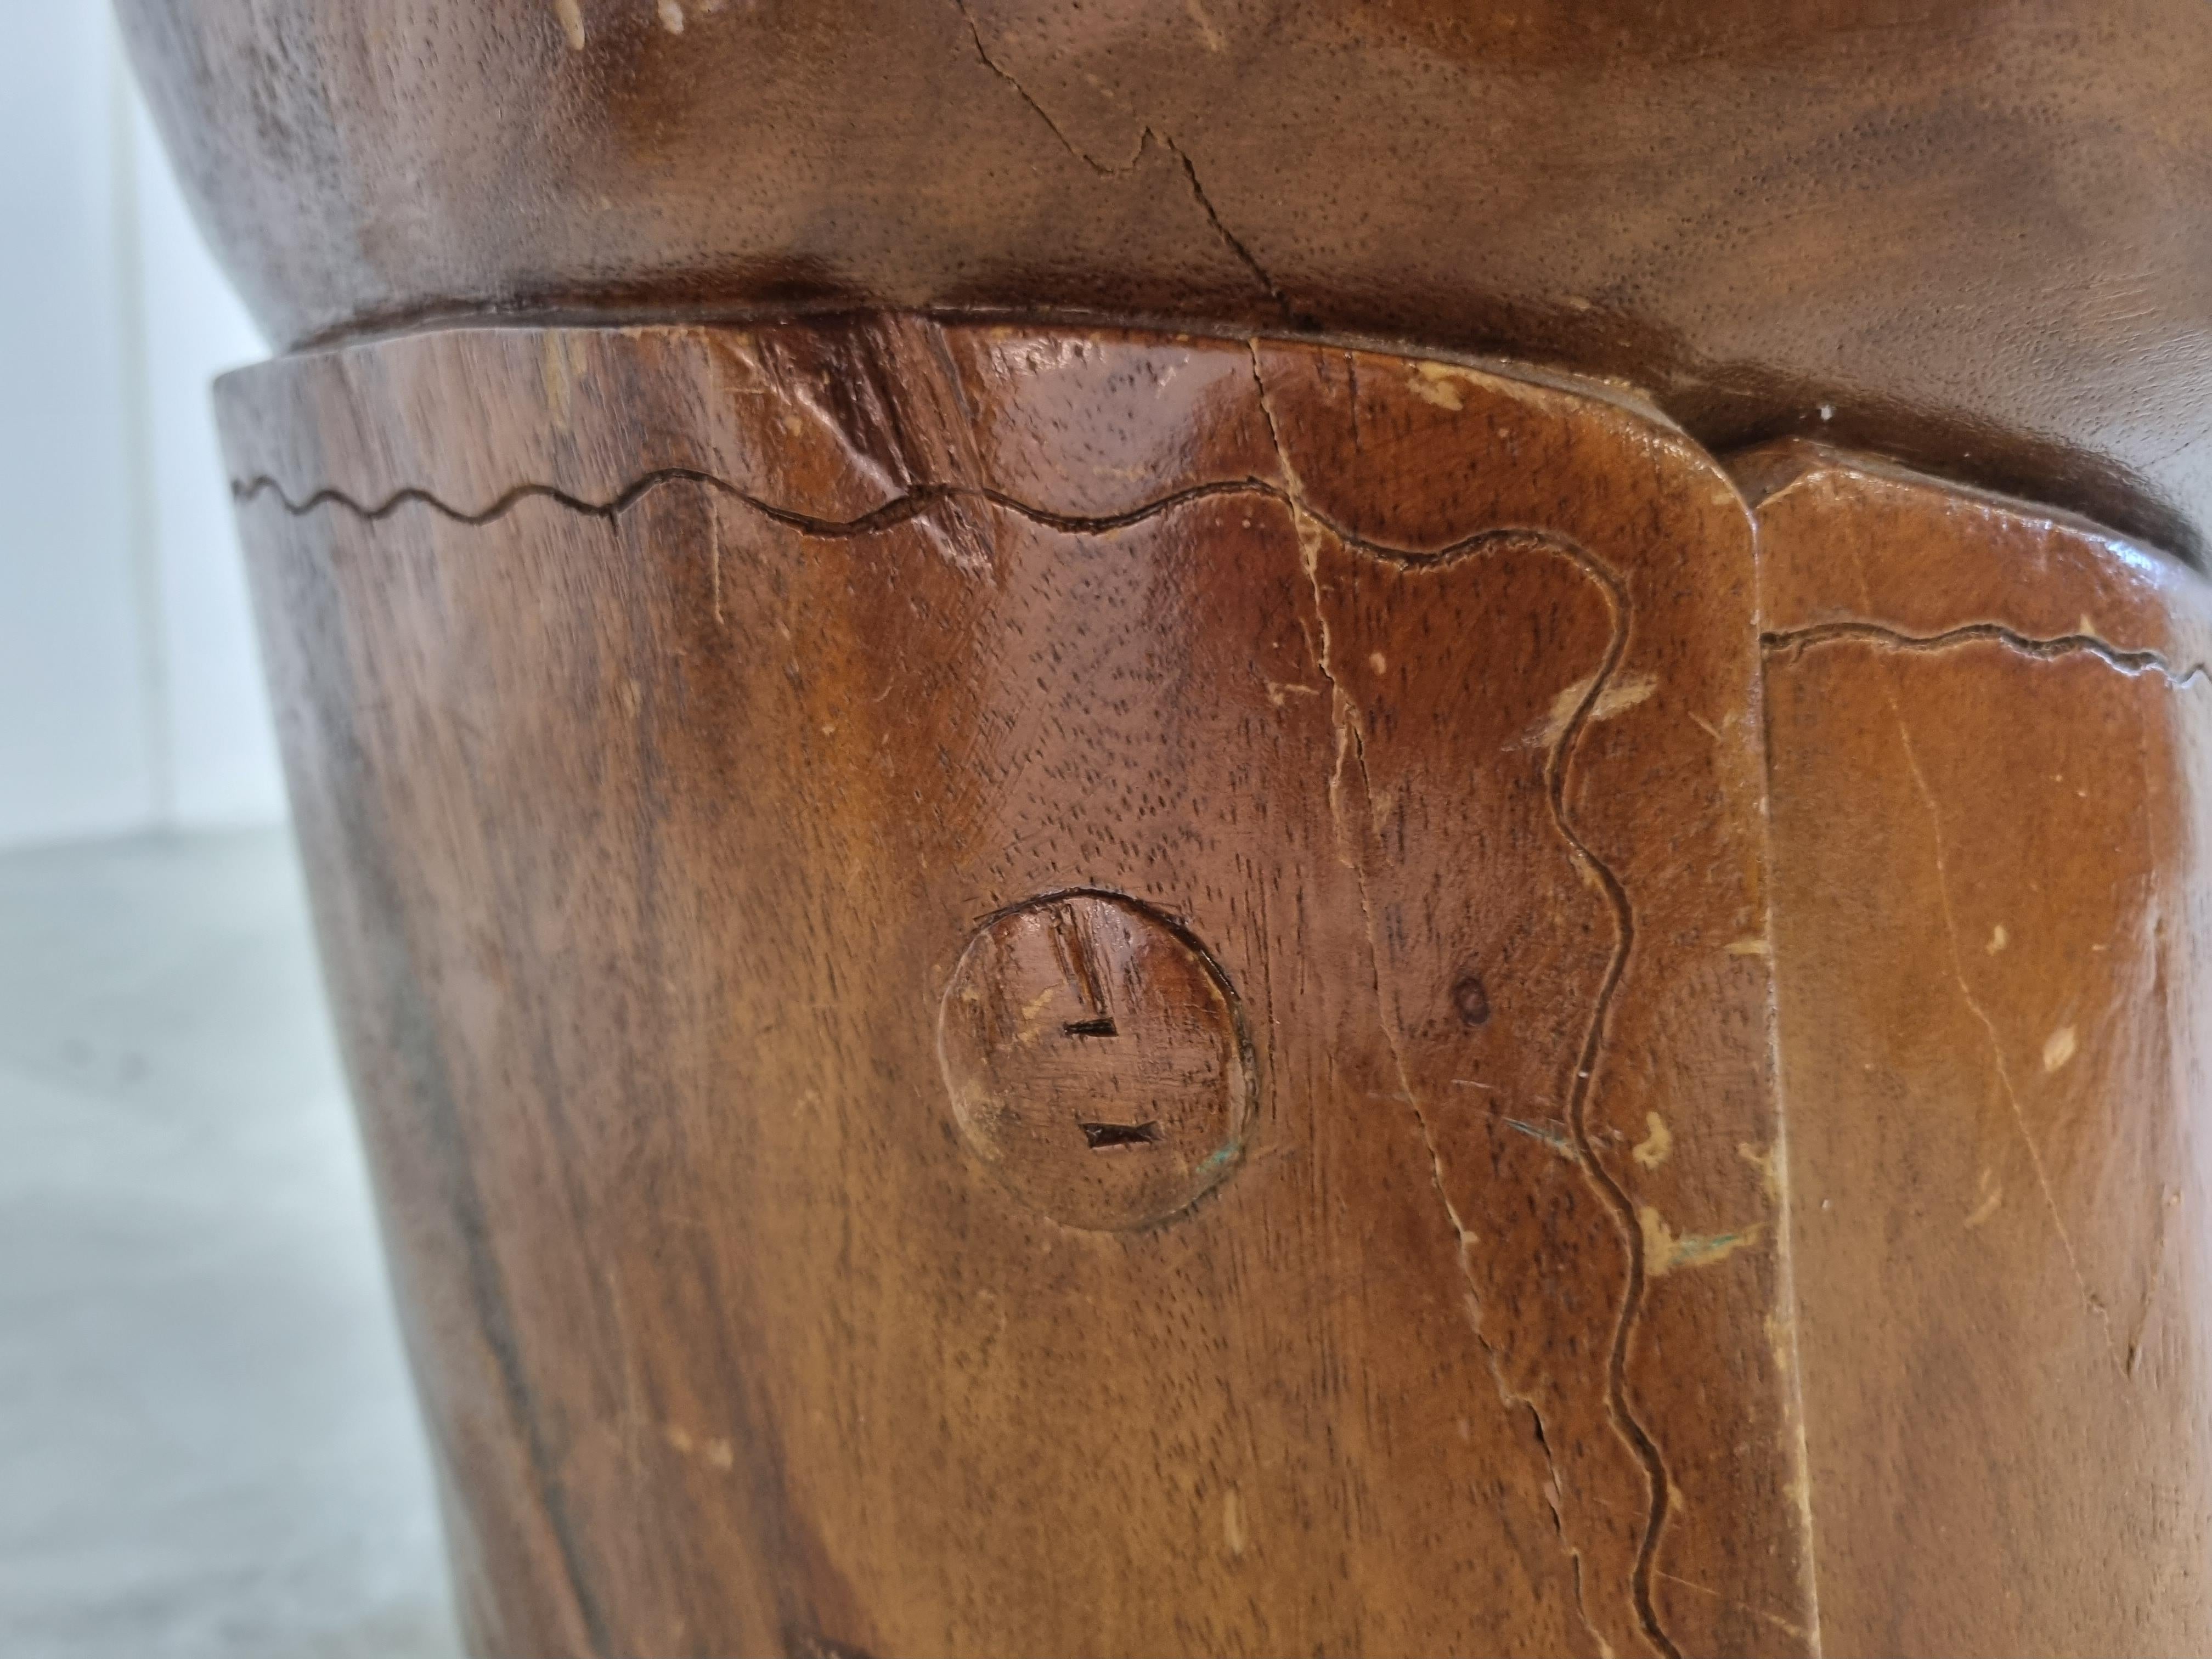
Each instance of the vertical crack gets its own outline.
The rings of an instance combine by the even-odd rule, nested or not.
[[[1605,1647],[1582,1601],[1582,1556],[1566,1540],[1558,1508],[1559,1470],[1534,1404],[1510,1388],[1497,1350],[1480,1328],[1480,1291],[1468,1256],[1472,1237],[1448,1191],[1439,1143],[1414,1088],[1382,992],[1378,939],[1366,874],[1343,819],[1340,784],[1350,758],[1371,815],[1374,797],[1357,709],[1331,667],[1332,641],[1318,573],[1318,532],[1322,527],[1365,554],[1403,565],[1434,564],[1504,537],[1526,537],[1577,567],[1605,596],[1611,627],[1605,653],[1546,757],[1547,802],[1558,832],[1606,897],[1616,925],[1616,943],[1595,1000],[1569,1092],[1567,1117],[1575,1158],[1619,1224],[1629,1268],[1607,1364],[1607,1413],[1646,1474],[1650,1507],[1631,1576],[1631,1600],[1647,1639],[1665,1659],[1680,1659],[1679,1650],[1660,1625],[1650,1590],[1654,1559],[1668,1505],[1669,1480],[1656,1444],[1629,1406],[1625,1366],[1631,1332],[1642,1302],[1645,1278],[1641,1228],[1631,1200],[1598,1159],[1588,1126],[1588,1108],[1614,1000],[1634,943],[1635,918],[1625,886],[1573,827],[1565,800],[1566,767],[1595,708],[1607,692],[1626,653],[1631,605],[1619,576],[1579,545],[1548,532],[1504,530],[1480,532],[1433,554],[1415,556],[1369,544],[1312,514],[1280,438],[1254,342],[1249,347],[1259,402],[1284,478],[1283,498],[1293,514],[1300,554],[1316,608],[1315,663],[1329,691],[1338,749],[1328,794],[1342,855],[1352,869],[1367,940],[1379,1023],[1403,1092],[1430,1159],[1432,1182],[1455,1241],[1455,1261],[1467,1288],[1474,1333],[1503,1401],[1529,1408],[1552,1477],[1553,1519],[1573,1563],[1577,1606],[1586,1628]]]
[[[1179,162],[1195,200],[1222,241],[1272,299],[1289,325],[1304,327],[1315,325],[1313,320],[1299,313],[1281,288],[1241,239],[1229,229],[1205,189],[1190,156],[1171,138],[1147,126],[1144,137],[1155,137]]]
[[[1264,290],[1291,325],[1312,326],[1312,320],[1300,315],[1279,285],[1242,240],[1230,229],[1204,187],[1192,158],[1173,137],[1148,122],[1140,130],[1137,143],[1127,160],[1117,164],[1101,161],[1073,141],[1042,103],[990,52],[968,0],[952,0],[963,20],[980,63],[1015,92],[1069,154],[1101,178],[1119,178],[1133,173],[1141,162],[1147,146],[1156,143],[1176,161],[1185,178],[1194,199],[1224,247]]]
[[[1775,1137],[1768,1155],[1776,1204],[1777,1264],[1786,1292],[1788,1323],[1786,1359],[1779,1338],[1773,1338],[1778,1364],[1787,1364],[1792,1425],[1788,1452],[1796,1468],[1789,1492],[1798,1516],[1802,1538],[1799,1579],[1808,1624],[1802,1634],[1812,1659],[1820,1659],[1824,1651],[1798,1288],[1795,1262],[1795,1189],[1790,1162],[1790,1126],[1783,1065],[1778,969],[1775,961],[1777,867],[1773,806],[1776,797],[1776,751],[1768,676],[1768,653],[1763,647],[1757,660],[1763,791],[1760,811],[1765,867],[1765,933],[1769,950],[1766,983],[1769,1085],[1774,1108]],[[1759,584],[1754,615],[1765,614],[1764,566],[1755,544],[1759,528],[1753,515],[1754,582]],[[1674,1583],[1687,1583],[1672,1574],[1660,1574]]]

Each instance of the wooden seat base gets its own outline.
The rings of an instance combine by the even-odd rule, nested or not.
[[[319,917],[477,1645],[512,1653],[2189,1651],[2212,1644],[2203,1348],[2210,602],[2194,574],[2075,522],[1798,443],[1718,461],[1620,392],[1485,366],[1304,343],[869,318],[762,328],[453,329],[282,360],[226,380],[220,399]]]

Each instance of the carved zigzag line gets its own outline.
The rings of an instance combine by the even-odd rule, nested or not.
[[[662,486],[688,482],[720,491],[767,518],[811,536],[841,538],[864,536],[897,526],[951,498],[981,499],[1041,525],[1073,533],[1103,533],[1133,526],[1188,503],[1218,496],[1260,495],[1306,516],[1361,553],[1401,565],[1433,566],[1478,554],[1496,543],[1534,540],[1571,563],[1604,592],[1615,621],[1604,662],[1557,741],[1547,763],[1547,787],[1556,828],[1606,895],[1619,935],[1577,1058],[1570,1115],[1577,1164],[1621,1229],[1629,1267],[1607,1365],[1607,1401],[1619,1431],[1647,1475],[1650,1506],[1628,1587],[1631,1602],[1655,1650],[1670,1659],[1679,1651],[1659,1622],[1649,1585],[1668,1505],[1668,1480],[1662,1454],[1627,1400],[1626,1352],[1645,1287],[1641,1234],[1629,1199],[1597,1158],[1586,1124],[1613,1001],[1623,981],[1636,921],[1625,884],[1573,826],[1565,805],[1565,775],[1576,746],[1626,647],[1629,600],[1620,577],[1580,544],[1540,526],[1488,527],[1435,550],[1411,550],[1370,541],[1316,511],[1281,484],[1254,477],[1194,485],[1115,514],[1087,517],[1054,513],[981,485],[922,484],[865,514],[846,520],[824,520],[763,501],[725,479],[696,469],[670,467],[642,475],[605,501],[592,501],[547,484],[527,483],[512,488],[479,512],[463,511],[417,487],[398,489],[372,506],[328,486],[295,501],[268,474],[232,486],[241,505],[267,494],[295,517],[331,507],[372,523],[414,504],[470,526],[490,523],[529,498],[545,498],[574,513],[612,520]]]
[[[2089,654],[2126,674],[2157,673],[2178,690],[2200,681],[2212,681],[2212,672],[2202,660],[2178,669],[2166,655],[2150,649],[2119,647],[2095,635],[2081,632],[2040,638],[1991,621],[1966,624],[1932,635],[1913,635],[1883,624],[1861,621],[1836,621],[1760,635],[1761,648],[1771,653],[1792,653],[1826,643],[1847,641],[1872,642],[1891,649],[1933,653],[1977,641],[1996,642],[2019,653],[2047,660],[2078,654]]]

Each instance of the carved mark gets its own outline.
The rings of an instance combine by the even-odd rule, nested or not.
[[[580,514],[613,519],[663,484],[688,481],[717,490],[773,521],[811,537],[845,538],[886,531],[951,498],[980,498],[1039,525],[1079,535],[1122,529],[1194,501],[1218,496],[1255,496],[1277,501],[1361,553],[1395,563],[1420,567],[1471,556],[1500,542],[1523,538],[1540,542],[1581,569],[1601,589],[1614,609],[1614,631],[1599,671],[1552,749],[1547,767],[1551,815],[1560,833],[1605,896],[1616,920],[1616,948],[1595,1002],[1569,1100],[1569,1139],[1587,1180],[1619,1223],[1630,1265],[1609,1364],[1608,1408],[1617,1428],[1645,1471],[1650,1490],[1645,1530],[1632,1573],[1632,1600],[1647,1636],[1662,1654],[1674,1659],[1679,1651],[1659,1625],[1650,1589],[1654,1560],[1668,1503],[1668,1478],[1658,1448],[1627,1404],[1625,1355],[1645,1288],[1641,1233],[1631,1200],[1599,1162],[1587,1127],[1588,1098],[1611,1011],[1633,944],[1634,918],[1625,889],[1611,869],[1577,836],[1565,806],[1565,769],[1597,704],[1611,685],[1626,646],[1628,605],[1620,578],[1579,545],[1546,532],[1511,527],[1486,529],[1437,550],[1401,549],[1362,535],[1307,506],[1297,490],[1255,477],[1193,486],[1116,514],[1090,516],[1063,514],[983,486],[936,484],[915,487],[868,513],[842,521],[809,517],[757,499],[725,479],[692,469],[667,469],[641,476],[606,502],[593,503],[547,484],[516,485],[481,513],[461,512],[420,488],[403,488],[372,507],[327,486],[296,503],[266,474],[233,487],[242,503],[268,491],[295,516],[330,505],[373,520],[413,502],[468,525],[489,522],[528,496],[541,495]],[[1215,1175],[1234,1162],[1242,1143],[1233,1140],[1199,1165]],[[1442,1165],[1424,1114],[1415,1109],[1439,1178]],[[1324,659],[1320,667],[1334,696],[1343,696]],[[1275,424],[1262,389],[1261,408],[1272,432]],[[1143,1222],[1107,1221],[1072,1225],[1144,1225]],[[1451,1218],[1463,1244],[1466,1231]],[[1490,1352],[1478,1326],[1477,1340]]]
[[[1255,1072],[1241,1015],[1224,975],[1186,930],[1147,906],[1120,894],[1085,890],[1048,895],[985,918],[963,953],[945,991],[939,1019],[939,1053],[955,1120],[968,1146],[1014,1194],[1065,1225],[1119,1231],[1164,1222],[1218,1184],[1235,1162],[1251,1109]]]
[[[2040,639],[1995,623],[1972,623],[1929,635],[1911,635],[1877,623],[1838,621],[1760,635],[1762,649],[1771,654],[1793,654],[1826,642],[1854,639],[1901,651],[1939,652],[1976,641],[1991,642],[2045,661],[2085,653],[2127,674],[2158,673],[2177,690],[2212,678],[2206,664],[2200,661],[2181,669],[2155,650],[2122,648],[2086,632]]]
[[[1082,1122],[1079,1126],[1085,1137],[1088,1148],[1094,1151],[1134,1146],[1154,1146],[1159,1144],[1163,1138],[1159,1122],[1153,1121],[1135,1124],[1123,1124],[1103,1122]]]

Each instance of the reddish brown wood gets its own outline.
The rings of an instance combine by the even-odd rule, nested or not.
[[[1275,344],[964,330],[892,320],[838,330],[447,332],[284,362],[227,382],[225,406],[325,930],[461,1534],[479,1640],[496,1650],[961,1651],[1759,1650],[1810,1639],[1808,1574],[1773,1160],[1751,524],[1725,474],[1664,426],[1621,404],[1461,366]],[[984,917],[1072,888],[1127,895],[1204,952],[1242,1007],[1254,1071],[1251,1119],[1213,1189],[1170,1216],[1067,1210],[1064,1159],[1010,1180],[976,1156],[940,1066],[939,1012]]]
[[[2207,1441],[2207,1103],[2212,947],[2212,684],[2205,672],[2212,606],[2201,579],[2062,518],[1936,488],[1876,465],[1799,447],[1758,457],[1743,471],[1760,500],[1783,1090],[1794,1181],[1793,1245],[1822,1629],[1830,1652],[2190,1652],[2207,1644],[2212,1595],[2201,1552],[2212,1524],[2212,1441]]]
[[[274,339],[330,339],[443,317],[725,318],[868,306],[1012,316],[1164,319],[1209,330],[1334,331],[1518,356],[1637,383],[1710,447],[1814,432],[2077,509],[2175,549],[2198,548],[2212,502],[2203,390],[2212,297],[2212,13],[2197,0],[1527,0],[1506,6],[1419,0],[876,0],[861,17],[840,0],[120,0],[142,78],[202,217]]]
[[[318,907],[479,1645],[494,1652],[2184,1651],[2206,1643],[2203,1260],[2208,596],[2191,572],[2063,518],[1800,445],[1715,463],[1622,396],[1467,363],[1285,343],[876,319],[828,326],[449,331],[289,359],[227,380],[222,399]]]
[[[220,392],[301,834],[477,1646],[495,1653],[2118,1652],[2212,1648],[2205,1337],[2212,609],[2202,577],[2062,507],[2199,561],[2212,498],[2201,397],[2212,295],[2212,13],[2193,0],[1443,5],[1429,0],[896,0],[870,9],[692,0],[119,0],[125,28],[189,193],[284,357]]]
[[[1249,1031],[1239,999],[1203,945],[1165,916],[1120,894],[1077,891],[1030,900],[985,920],[955,965],[940,1009],[938,1046],[952,1112],[969,1148],[1023,1200],[1066,1225],[1102,1231],[1167,1222],[1202,1197],[1237,1166],[1250,1130],[1255,1079]]]

